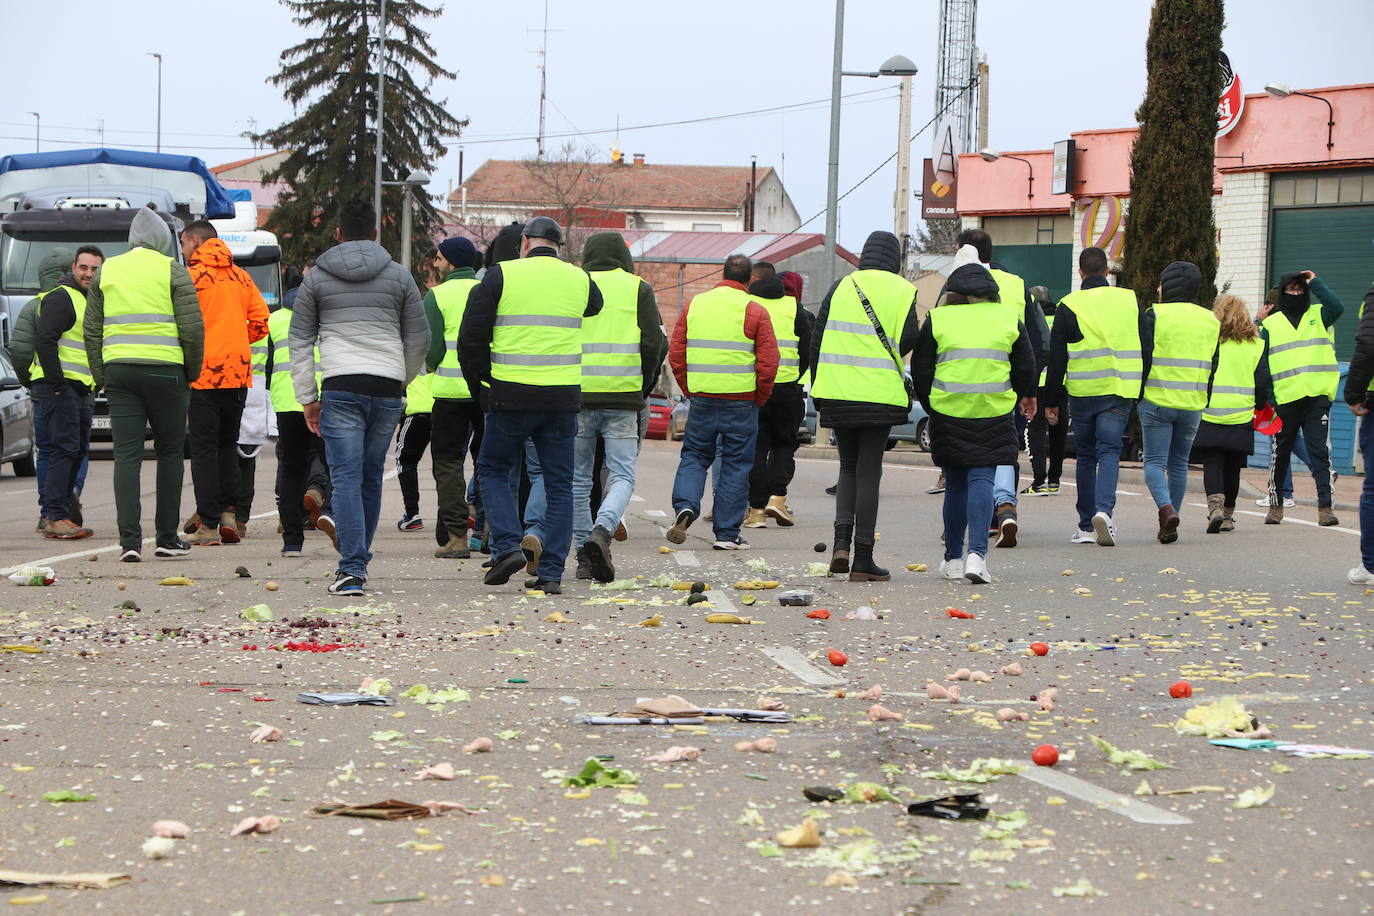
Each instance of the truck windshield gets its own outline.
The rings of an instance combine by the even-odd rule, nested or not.
[[[103,240],[96,242],[83,239],[26,240],[4,235],[0,239],[0,288],[9,293],[37,293],[42,291],[38,276],[39,268],[45,256],[55,248],[64,247],[74,252],[82,244],[96,244],[107,258],[126,252],[129,248],[127,241],[115,241]]]
[[[276,308],[280,302],[281,296],[281,281],[279,264],[275,263],[252,265],[243,268],[249,273],[262,296],[269,310]]]

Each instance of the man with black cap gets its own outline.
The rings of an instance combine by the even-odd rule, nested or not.
[[[431,454],[438,501],[438,522],[436,526],[436,557],[462,559],[471,556],[467,541],[468,510],[467,487],[463,466],[470,445],[475,462],[481,449],[483,418],[480,406],[464,378],[458,355],[458,336],[470,292],[477,284],[475,269],[479,256],[471,240],[457,236],[441,240],[433,263],[444,275],[443,281],[425,293],[424,306],[431,333],[431,343],[426,362],[433,375],[431,390],[434,400],[431,417]]]
[[[600,313],[603,297],[586,272],[557,258],[563,231],[553,219],[535,216],[522,230],[520,259],[491,265],[480,283],[470,292],[458,335],[458,357],[468,388],[484,403],[485,430],[477,472],[491,534],[492,565],[484,578],[487,585],[502,585],[531,560],[520,547],[523,531],[515,495],[507,483],[527,438],[532,439],[544,476],[547,503],[543,521],[544,540],[552,549],[539,551],[535,573],[525,586],[554,594],[561,594],[561,580],[572,534],[572,487],[577,414],[581,407],[582,319]]]
[[[1329,411],[1340,380],[1332,334],[1335,323],[1344,311],[1344,305],[1312,270],[1284,274],[1280,279],[1278,305],[1261,323],[1261,334],[1267,341],[1266,357],[1273,384],[1273,396],[1282,426],[1272,449],[1267,524],[1280,524],[1284,515],[1282,499],[1277,491],[1289,468],[1293,445],[1300,430],[1304,436],[1311,460],[1309,464],[1317,491],[1319,525],[1335,526],[1339,522],[1333,511],[1328,439]],[[1310,302],[1314,293],[1318,302]]]

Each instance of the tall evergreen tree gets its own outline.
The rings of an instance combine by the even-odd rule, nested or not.
[[[924,228],[918,226],[915,241],[915,247],[918,252],[929,254],[953,254],[957,251],[956,239],[963,226],[959,219],[940,218],[942,219],[926,219]]]
[[[1224,21],[1223,0],[1155,0],[1147,42],[1147,90],[1136,116],[1141,129],[1131,154],[1130,206],[1126,222],[1122,284],[1136,290],[1142,304],[1154,301],[1160,270],[1174,259],[1196,263],[1202,272],[1201,304],[1209,304],[1213,296],[1217,260],[1212,201],[1217,110],[1222,81],[1220,65],[1221,37]]]
[[[380,0],[281,0],[311,37],[281,52],[282,69],[271,80],[291,103],[296,116],[284,124],[253,136],[254,141],[291,153],[265,180],[288,184],[268,220],[268,227],[280,236],[285,262],[298,264],[332,246],[340,204],[350,198],[373,199]],[[453,79],[456,74],[438,65],[428,34],[416,23],[442,14],[441,6],[428,6],[418,0],[386,0],[386,20],[383,161],[383,180],[401,180],[413,170],[431,171],[445,150],[445,142],[457,136],[468,121],[455,118],[428,90],[437,78]],[[411,262],[421,268],[443,218],[421,189],[417,195]],[[402,188],[385,187],[382,199],[382,245],[399,255]]]

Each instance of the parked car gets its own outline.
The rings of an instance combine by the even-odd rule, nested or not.
[[[800,442],[804,444],[811,444],[817,441],[818,429],[818,413],[812,398],[807,394],[805,398],[805,410],[803,420],[799,430]]]
[[[907,422],[895,426],[891,429],[887,444],[887,449],[892,449],[898,444],[904,442],[915,444],[921,451],[929,452],[931,448],[929,426],[929,417],[919,401],[913,401],[908,414]]]
[[[650,414],[646,432],[646,438],[655,439],[669,439],[669,428],[671,416],[673,412],[672,404],[666,396],[654,393],[649,396],[648,403]]]
[[[37,450],[33,420],[33,406],[28,392],[20,383],[6,352],[0,349],[0,462],[12,462],[16,476],[32,477],[36,475]]]
[[[684,437],[687,418],[690,407],[688,399],[683,396],[678,396],[672,407],[669,425],[668,439],[678,441]]]

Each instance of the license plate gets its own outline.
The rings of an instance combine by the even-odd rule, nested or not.
[[[105,416],[92,417],[92,428],[106,430],[111,428],[111,421],[109,417]]]

